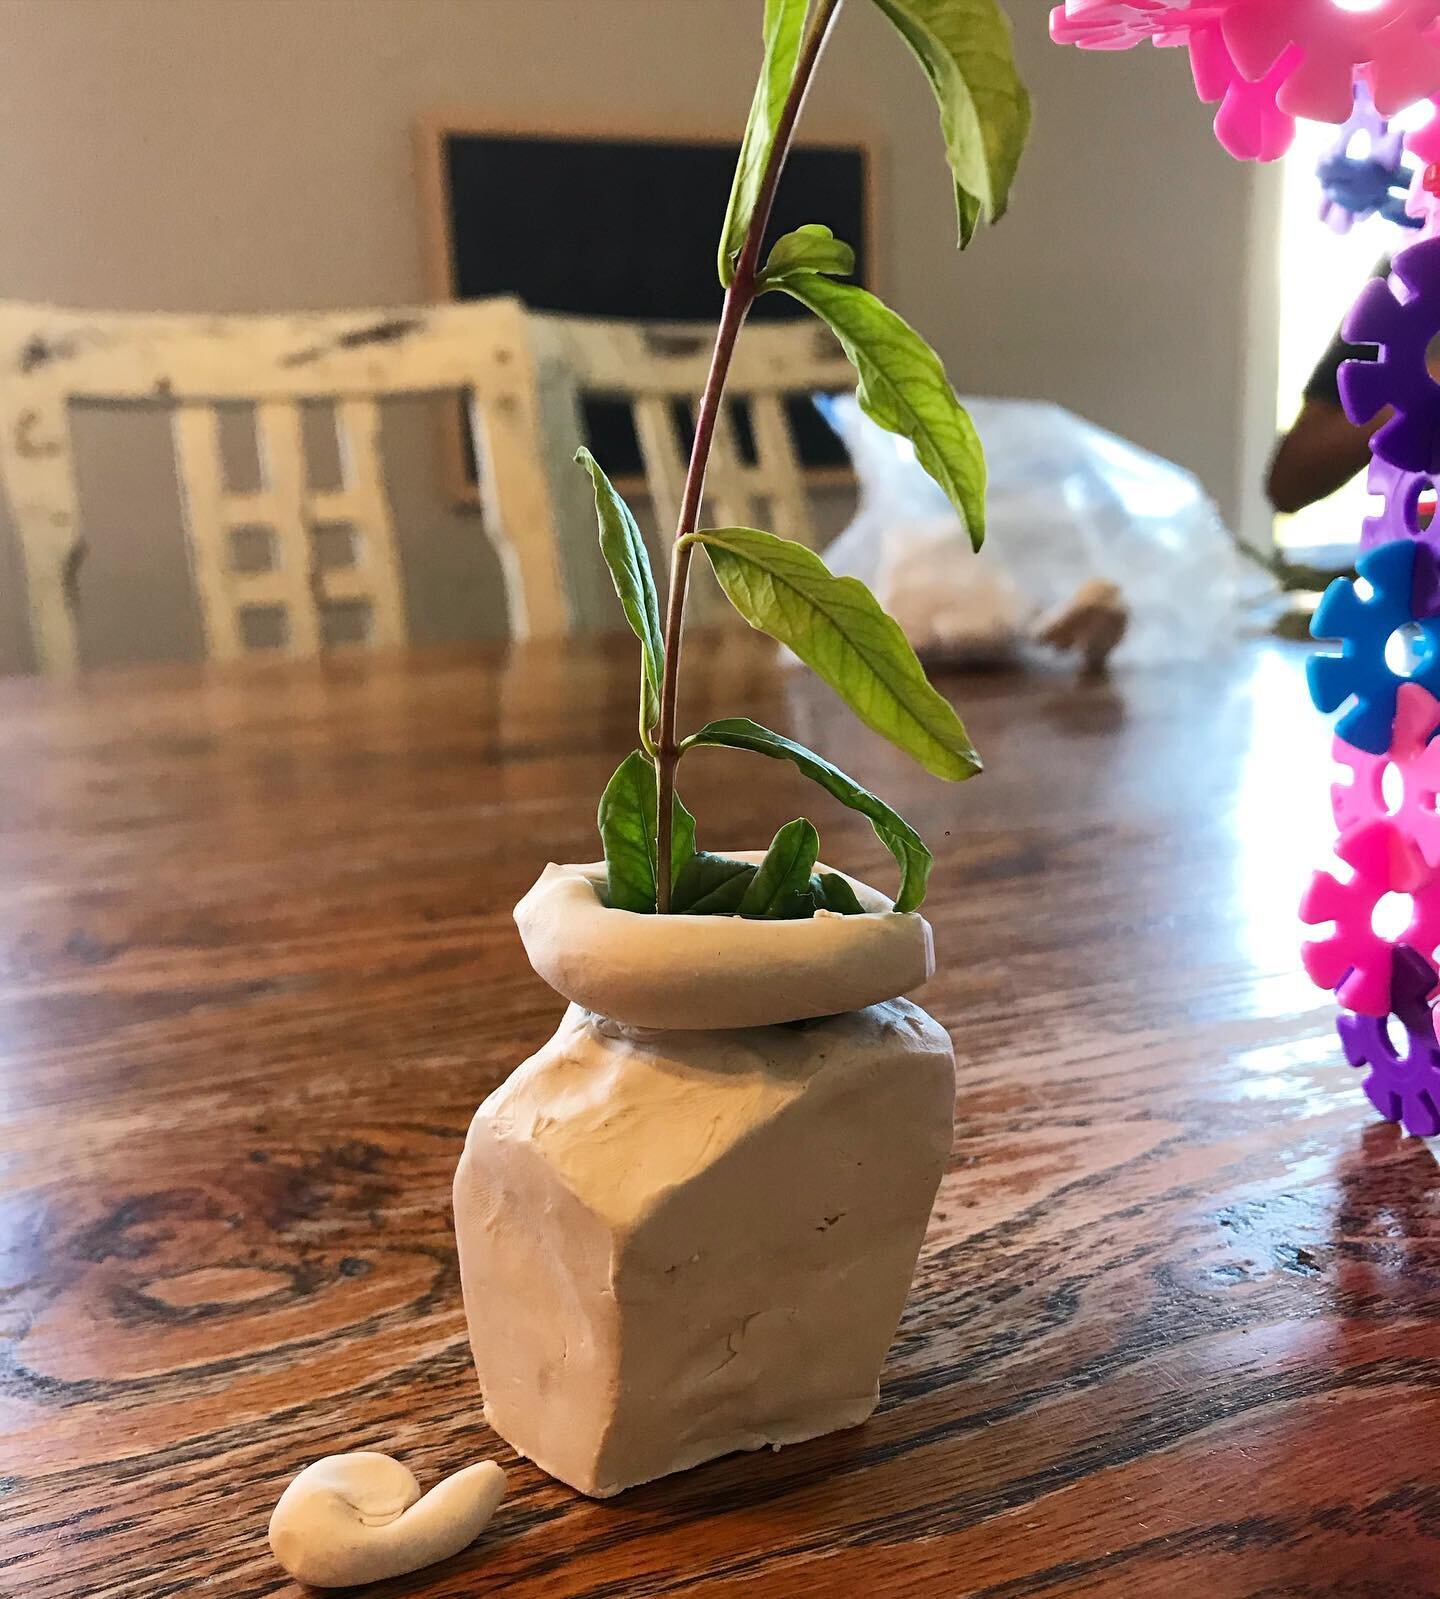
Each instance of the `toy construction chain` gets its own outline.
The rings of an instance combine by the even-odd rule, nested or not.
[[[1318,711],[1338,715],[1334,754],[1346,777],[1332,788],[1337,856],[1349,873],[1317,872],[1302,900],[1300,919],[1323,930],[1301,950],[1306,973],[1338,998],[1340,1043],[1349,1064],[1366,1070],[1365,1091],[1380,1115],[1419,1136],[1440,1136],[1440,1052],[1433,1004],[1440,979],[1435,962],[1440,930],[1440,517],[1431,525],[1440,459],[1440,384],[1431,375],[1440,357],[1440,114],[1440,0],[1385,0],[1361,10],[1326,0],[1068,0],[1051,13],[1052,38],[1088,49],[1125,49],[1141,42],[1188,49],[1200,99],[1217,105],[1215,133],[1237,159],[1275,160],[1292,145],[1297,117],[1337,124],[1339,132],[1319,167],[1322,221],[1341,232],[1375,215],[1419,234],[1393,257],[1389,279],[1369,281],[1343,325],[1344,338],[1376,353],[1340,367],[1341,402],[1355,425],[1385,418],[1372,436],[1368,485],[1380,508],[1362,521],[1356,581],[1336,579],[1315,611],[1311,634],[1333,647],[1307,663],[1310,694]],[[1376,909],[1392,894],[1409,899],[1409,921],[1396,936],[1376,929]]]

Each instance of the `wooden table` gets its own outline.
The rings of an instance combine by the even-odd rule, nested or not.
[[[321,1453],[370,1446],[402,1457],[423,1480],[491,1455],[511,1470],[511,1496],[482,1542],[440,1568],[372,1590],[380,1596],[897,1595],[1408,1596],[1440,1594],[1440,1185],[1429,1149],[1375,1120],[1334,1043],[1331,1006],[1298,972],[1294,901],[1329,845],[1327,740],[1285,649],[1077,687],[1064,677],[970,677],[950,683],[991,770],[959,789],[925,778],[860,730],[818,684],[781,678],[766,648],[701,645],[690,654],[688,721],[743,710],[809,739],[898,803],[937,847],[931,915],[944,967],[927,1003],[954,1034],[960,1062],[958,1139],[876,1417],[865,1428],[766,1456],[734,1457],[597,1505],[516,1460],[483,1424],[466,1342],[449,1216],[449,1182],[472,1108],[551,1031],[561,1004],[527,969],[508,911],[547,859],[593,859],[595,798],[632,736],[635,660],[623,645],[99,677],[76,688],[0,684],[0,1340],[1,1593],[32,1598],[292,1595],[264,1543],[267,1515],[286,1479]],[[684,768],[684,790],[712,848],[758,843],[801,808],[821,825],[827,857],[889,884],[889,862],[865,826],[772,762],[706,752]]]

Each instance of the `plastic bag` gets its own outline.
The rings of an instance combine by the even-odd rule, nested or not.
[[[1106,628],[1075,627],[1094,604],[1117,614],[1124,638],[1109,637],[1116,663],[1134,665],[1197,658],[1234,642],[1248,609],[1272,587],[1264,574],[1241,556],[1197,479],[1181,468],[1048,403],[1025,400],[965,400],[985,448],[989,468],[988,533],[981,553],[972,552],[963,523],[914,457],[913,446],[869,421],[849,395],[817,401],[848,449],[859,481],[859,503],[853,520],[823,553],[832,571],[861,578],[898,620],[922,658],[955,662],[1004,661],[1043,648],[1043,639],[1080,648],[1093,666],[1110,651],[1094,645]]]

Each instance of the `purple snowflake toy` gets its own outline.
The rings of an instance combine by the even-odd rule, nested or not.
[[[1440,332],[1440,238],[1424,239],[1397,254],[1392,261],[1393,274],[1389,281],[1374,279],[1366,285],[1343,325],[1343,335],[1352,343],[1379,346],[1376,360],[1349,360],[1340,367],[1339,382],[1344,408],[1353,423],[1364,425],[1388,405],[1395,413],[1375,434],[1371,442],[1374,454],[1407,472],[1429,472],[1440,468],[1440,388],[1429,375],[1429,345]]]
[[[1404,132],[1392,129],[1376,109],[1364,81],[1357,81],[1354,88],[1354,107],[1348,120],[1340,127],[1336,140],[1316,169],[1323,190],[1319,216],[1335,233],[1347,233],[1355,224],[1377,214],[1403,226],[1417,227],[1419,222],[1405,215],[1411,175],[1404,161]]]
[[[1430,1137],[1440,1134],[1440,1044],[1436,1041],[1428,998],[1437,985],[1437,971],[1425,956],[1405,944],[1396,948],[1392,969],[1392,1004],[1389,1018],[1343,1014],[1336,1024],[1342,1047],[1350,1066],[1370,1068],[1362,1088],[1382,1118],[1399,1123],[1413,1136]],[[1397,1024],[1406,1042],[1403,1052],[1395,1044],[1392,1024]]]
[[[1362,521],[1361,549],[1366,550],[1397,539],[1409,539],[1425,543],[1440,556],[1440,527],[1431,539],[1428,525],[1421,522],[1421,498],[1435,489],[1434,479],[1427,472],[1407,472],[1379,458],[1372,458],[1367,476],[1367,487],[1370,494],[1382,500],[1381,508]]]

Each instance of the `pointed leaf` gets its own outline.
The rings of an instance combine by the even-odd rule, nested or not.
[[[607,868],[608,900],[613,908],[642,913],[656,912],[657,790],[654,765],[641,751],[633,751],[620,765],[602,793],[597,816]],[[695,852],[695,821],[676,795],[674,800],[672,830],[672,875],[679,872]]]
[[[889,806],[821,756],[747,718],[731,718],[711,723],[683,741],[684,747],[709,746],[747,750],[773,759],[786,760],[852,810],[867,816],[876,833],[901,867],[901,881],[895,901],[896,911],[914,911],[922,904],[933,857],[916,832]]]
[[[721,285],[728,287],[754,211],[773,146],[779,120],[794,78],[810,0],[765,0],[763,31],[763,61],[740,150],[717,257]]]
[[[589,473],[593,484],[600,545],[628,623],[640,641],[642,653],[642,729],[653,729],[658,717],[664,646],[657,593],[646,547],[632,513],[588,449],[581,447],[575,458]]]
[[[855,272],[855,255],[852,247],[836,238],[829,227],[821,224],[806,224],[778,240],[773,247],[758,283],[759,292],[778,286],[787,276],[806,271],[848,276]]]
[[[696,823],[693,814],[689,812],[677,793],[672,795],[671,868],[672,885],[675,876],[696,853]],[[658,801],[653,809],[658,817]]]
[[[938,105],[947,158],[954,180],[961,247],[969,243],[980,221],[997,221],[1007,208],[1010,191],[1030,127],[1030,101],[1015,69],[1011,26],[996,0],[874,0],[910,46],[929,80]]]
[[[933,687],[898,624],[885,613],[868,589],[854,577],[834,577],[817,554],[799,544],[753,528],[703,529],[692,536],[704,546],[726,595],[749,624],[783,643],[843,697],[860,719],[937,776],[958,782],[980,771],[980,760],[953,708]]]
[[[814,903],[809,894],[809,882],[818,855],[819,841],[817,830],[807,819],[799,818],[785,825],[778,831],[738,907],[738,913],[745,917],[775,919],[796,919],[813,914]]]
[[[845,915],[855,915],[866,914],[849,881],[836,873],[821,873],[811,878],[811,891],[817,908]]]
[[[973,546],[978,550],[984,539],[986,471],[983,450],[972,421],[956,397],[937,355],[912,327],[876,297],[857,285],[837,282],[818,273],[796,271],[772,284],[802,302],[830,326],[858,374],[857,399],[862,409],[878,426],[909,439],[923,468],[943,490],[964,521]]]
[[[656,811],[654,768],[648,759],[637,750],[626,757],[607,784],[599,803],[597,819],[606,861],[609,904],[615,909],[653,914],[656,905],[654,820]]]
[[[672,891],[672,910],[677,913],[700,915],[735,913],[757,871],[755,864],[704,852],[697,852],[677,872]]]

